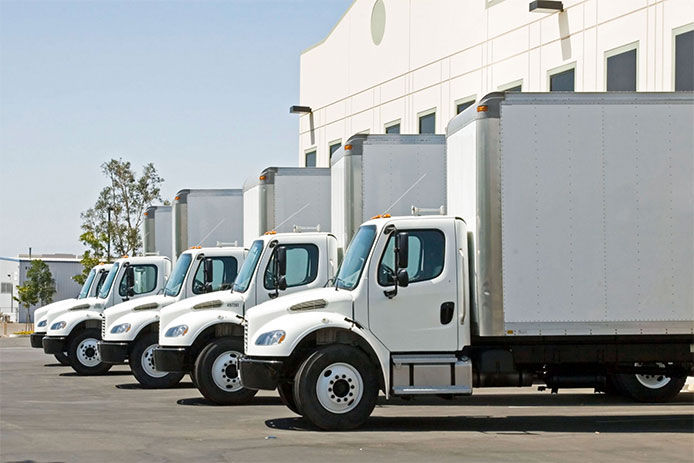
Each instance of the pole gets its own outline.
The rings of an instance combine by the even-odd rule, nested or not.
[[[108,238],[107,251],[107,263],[110,263],[110,257],[111,235],[111,213],[112,207],[108,205],[107,213],[108,217],[107,234]]]
[[[9,274],[7,275],[10,280],[11,290],[10,300],[11,308],[10,314],[12,314],[14,310],[13,309],[13,283],[11,274]],[[5,333],[6,335],[6,332]]]

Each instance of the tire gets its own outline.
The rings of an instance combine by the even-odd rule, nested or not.
[[[158,343],[158,333],[147,333],[135,342],[129,356],[129,365],[134,376],[141,385],[145,388],[150,389],[169,388],[179,383],[185,374],[182,372],[164,372],[158,371],[154,368],[153,357],[153,350]]]
[[[100,375],[105,373],[110,369],[112,365],[101,362],[97,346],[97,341],[101,339],[100,330],[95,328],[88,328],[81,331],[72,336],[68,344],[67,357],[70,365],[78,375]]]
[[[189,376],[192,382],[192,383],[196,389],[198,388],[198,384],[197,380],[195,376],[194,369],[193,370],[189,372]]]
[[[304,417],[321,429],[333,431],[354,429],[364,424],[375,407],[379,389],[378,370],[364,352],[354,347],[337,344],[321,348],[308,357],[297,373],[294,386],[294,393]]]
[[[667,402],[675,398],[679,393],[683,387],[686,381],[686,376],[671,377],[667,377],[663,375],[646,375],[624,374],[617,374],[615,377],[615,382],[619,390],[627,397],[639,402],[653,402],[658,403]]]
[[[194,368],[194,374],[198,389],[206,399],[220,405],[236,405],[248,403],[256,394],[257,390],[246,389],[241,385],[239,373],[237,366],[238,357],[243,354],[243,339],[225,337],[211,340],[210,344],[205,347],[197,357]]]
[[[54,356],[59,363],[64,366],[70,366],[67,353],[63,352],[64,353],[54,354]]]
[[[293,388],[293,383],[286,382],[278,384],[277,389],[280,398],[283,404],[289,408],[293,412],[299,415],[302,415],[298,407],[294,397]]]

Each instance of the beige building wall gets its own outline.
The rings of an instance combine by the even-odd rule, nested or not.
[[[694,0],[563,0],[564,12],[528,12],[530,0],[356,0],[325,39],[302,53],[300,61],[300,105],[312,107],[312,113],[300,115],[299,165],[305,165],[305,153],[317,150],[317,166],[329,166],[329,146],[360,132],[383,133],[387,125],[399,121],[402,133],[418,133],[418,116],[432,111],[436,113],[436,133],[445,133],[446,124],[456,113],[456,103],[480,98],[490,92],[520,85],[523,91],[549,91],[549,74],[574,67],[575,91],[606,91],[606,56],[635,46],[637,53],[637,91],[672,91],[674,87],[674,34],[694,29]],[[379,34],[379,7],[386,13],[381,43],[376,44]]]

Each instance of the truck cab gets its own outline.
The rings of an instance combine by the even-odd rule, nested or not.
[[[179,382],[184,374],[160,372],[153,368],[152,352],[158,342],[159,324],[159,313],[162,308],[179,301],[202,294],[223,290],[230,289],[245,258],[246,250],[240,247],[215,247],[203,248],[198,246],[183,252],[178,258],[162,294],[139,298],[118,304],[104,310],[102,316],[102,340],[97,344],[102,362],[109,364],[124,364],[127,360],[135,377],[144,387],[153,388],[170,387]]]
[[[101,362],[96,342],[101,338],[101,313],[105,309],[119,303],[156,294],[162,290],[171,270],[171,261],[165,257],[152,256],[150,257],[124,257],[115,261],[97,295],[82,300],[63,311],[48,312],[47,323],[48,331],[42,341],[44,352],[50,354],[66,352],[71,367],[80,375],[101,374],[107,371],[112,366]]]
[[[30,338],[30,343],[33,348],[43,348],[42,340],[48,329],[48,313],[52,311],[54,314],[59,313],[63,313],[73,306],[79,300],[96,297],[107,276],[112,265],[102,263],[93,267],[90,271],[85,281],[77,298],[71,298],[52,303],[39,308],[34,312],[35,326],[34,332]],[[63,365],[68,365],[67,357],[63,352],[55,354],[56,359]]]
[[[308,289],[322,287],[334,276],[337,266],[337,241],[330,233],[268,233],[253,241],[231,291],[221,291],[197,296],[169,305],[161,310],[159,328],[159,345],[153,350],[156,370],[171,372],[190,372],[195,384],[207,398],[217,403],[242,403],[252,398],[255,392],[242,388],[237,373],[237,360],[243,352],[243,320],[248,309],[263,302]]]

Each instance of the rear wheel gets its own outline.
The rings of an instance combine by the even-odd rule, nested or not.
[[[68,358],[67,353],[63,352],[64,353],[54,354],[54,356],[58,362],[62,365],[66,366],[70,366],[70,364]]]
[[[137,340],[134,345],[129,357],[129,363],[132,373],[140,384],[146,388],[166,388],[171,387],[179,383],[185,374],[182,372],[165,372],[157,370],[154,366],[153,357],[153,352],[158,343],[158,333],[148,333]]]
[[[327,430],[344,430],[353,429],[364,424],[374,408],[378,394],[378,370],[364,352],[354,347],[343,345],[331,345],[320,349],[308,357],[297,373],[294,386],[294,394],[304,417],[318,427]]]
[[[106,373],[111,367],[111,364],[106,364],[101,361],[97,346],[97,343],[100,338],[100,329],[90,328],[81,331],[73,336],[68,343],[67,357],[71,367],[80,375],[98,375]]]
[[[640,402],[666,402],[671,400],[679,394],[686,381],[686,376],[681,376],[671,377],[660,374],[619,374],[615,376],[615,382],[624,395]]]
[[[198,356],[194,368],[195,381],[198,388],[204,397],[213,402],[222,405],[243,404],[249,402],[258,391],[244,388],[241,383],[238,367],[238,361],[243,352],[243,340],[235,338],[226,337],[214,339],[202,351]]]

